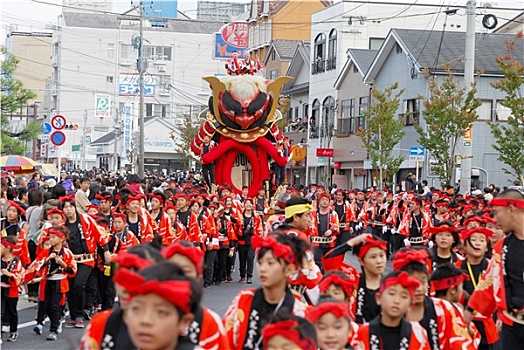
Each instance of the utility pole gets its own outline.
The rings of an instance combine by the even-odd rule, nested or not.
[[[143,76],[146,69],[146,61],[143,55],[143,5],[141,0],[139,6],[139,38],[138,57],[137,66],[139,74],[139,142],[139,160],[138,175],[143,178],[144,174],[145,150],[144,143],[145,138],[144,131],[144,96],[143,92],[144,88],[144,78]]]
[[[88,111],[86,108],[84,111],[83,117],[84,121],[82,137],[82,158],[83,162],[82,167],[83,170],[86,170],[86,150],[87,146],[86,139],[86,133],[87,125]]]
[[[37,156],[37,141],[35,138],[33,141],[32,157],[36,162]],[[35,102],[33,105],[33,121],[36,122],[37,122],[38,116],[38,106]],[[42,142],[44,141],[43,139]]]
[[[467,93],[472,89],[471,85],[474,79],[475,46],[475,28],[476,2],[473,0],[468,0],[466,6],[467,24],[466,31],[465,54],[464,58],[465,62],[464,81]],[[471,189],[471,179],[472,153],[472,145],[473,141],[471,137],[471,142],[463,142],[463,154],[461,164],[460,189],[462,193],[468,192],[469,193]],[[468,133],[469,130],[465,130],[464,134]],[[469,128],[473,128],[471,124]]]

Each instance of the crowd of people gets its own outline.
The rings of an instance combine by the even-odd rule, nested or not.
[[[497,349],[524,349],[524,193],[517,189],[493,190],[489,200],[482,194],[464,196],[435,189],[395,193],[377,190],[331,190],[313,184],[301,190],[282,185],[271,197],[263,187],[255,198],[249,198],[245,187],[239,195],[228,184],[211,188],[192,176],[142,179],[134,173],[119,177],[96,176],[92,171],[57,180],[2,178],[1,256],[2,328],[10,342],[18,341],[17,303],[22,290],[38,305],[34,333],[42,335],[49,317],[48,341],[56,340],[64,328],[84,328],[80,349]],[[203,291],[233,281],[232,272],[238,267],[240,283],[247,285],[233,299],[223,318],[200,304]],[[346,254],[355,254],[358,267]],[[253,286],[255,277],[261,286]]]

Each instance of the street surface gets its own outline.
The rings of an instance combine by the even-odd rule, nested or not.
[[[37,312],[37,304],[28,302],[25,296],[21,296],[18,304],[19,312],[19,336],[17,342],[11,343],[6,341],[7,334],[2,334],[2,343],[1,348],[7,350],[12,349],[67,350],[77,349],[84,330],[72,328],[63,328],[63,332],[59,334],[57,341],[47,341],[46,338],[49,333],[49,321],[47,321],[42,335],[37,335],[33,332],[33,328],[36,323],[35,319]],[[259,287],[259,282],[256,273],[256,264],[255,267],[255,276],[251,285],[242,283],[238,283],[239,278],[238,267],[238,262],[237,267],[233,275],[233,282],[229,283],[223,283],[219,286],[214,286],[204,290],[203,301],[203,305],[217,312],[220,316],[224,315],[231,301],[240,290],[244,288]],[[345,259],[355,267],[359,267],[356,257],[347,253]],[[391,265],[388,261],[385,274],[391,272]]]

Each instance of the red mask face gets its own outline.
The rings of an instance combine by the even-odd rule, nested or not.
[[[243,99],[238,99],[232,91],[220,92],[218,103],[223,122],[229,124],[227,121],[228,120],[238,125],[243,130],[251,129],[261,125],[266,121],[268,111],[271,101],[270,95],[257,90],[251,97]],[[232,125],[227,125],[235,128],[239,128]]]

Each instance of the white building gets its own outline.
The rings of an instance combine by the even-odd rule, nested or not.
[[[309,96],[309,105],[310,129],[308,133],[308,150],[307,165],[308,170],[307,179],[309,183],[329,184],[334,169],[329,158],[315,156],[317,148],[333,148],[333,136],[336,131],[336,120],[341,112],[338,95],[334,85],[348,57],[347,50],[351,48],[378,50],[391,28],[398,28],[432,30],[460,31],[465,33],[466,23],[465,8],[439,6],[434,4],[412,6],[408,4],[378,4],[347,2],[342,1],[313,14],[311,30],[311,66]],[[481,15],[489,13],[508,17],[508,11],[489,10],[477,8],[479,19],[476,24],[476,32],[488,32],[482,26]],[[369,101],[369,95],[359,97],[357,113],[365,110]],[[424,41],[417,44],[423,46]]]
[[[135,16],[122,16],[98,14],[63,12],[61,25],[53,34],[52,66],[54,71],[47,81],[45,105],[49,115],[60,114],[66,118],[68,129],[64,131],[67,140],[62,147],[51,147],[48,155],[50,159],[62,158],[62,165],[67,158],[70,167],[77,156],[72,150],[72,145],[82,145],[113,131],[114,127],[122,124],[122,112],[125,104],[132,104],[132,129],[137,132],[138,125],[137,52],[133,45],[139,34],[139,22]],[[146,19],[143,23],[144,29],[143,55],[148,62],[145,78],[145,116],[160,116],[173,125],[180,124],[185,113],[195,115],[207,103],[210,93],[207,83],[202,80],[203,76],[225,73],[222,61],[212,60],[213,34],[224,24],[218,21],[168,20],[162,25],[153,27]],[[96,154],[80,151],[80,166],[101,166],[95,163]],[[117,150],[120,155],[125,157],[126,151],[121,143]],[[109,162],[109,167],[114,169],[117,159],[116,154]],[[69,130],[70,125],[76,126],[77,130]]]

